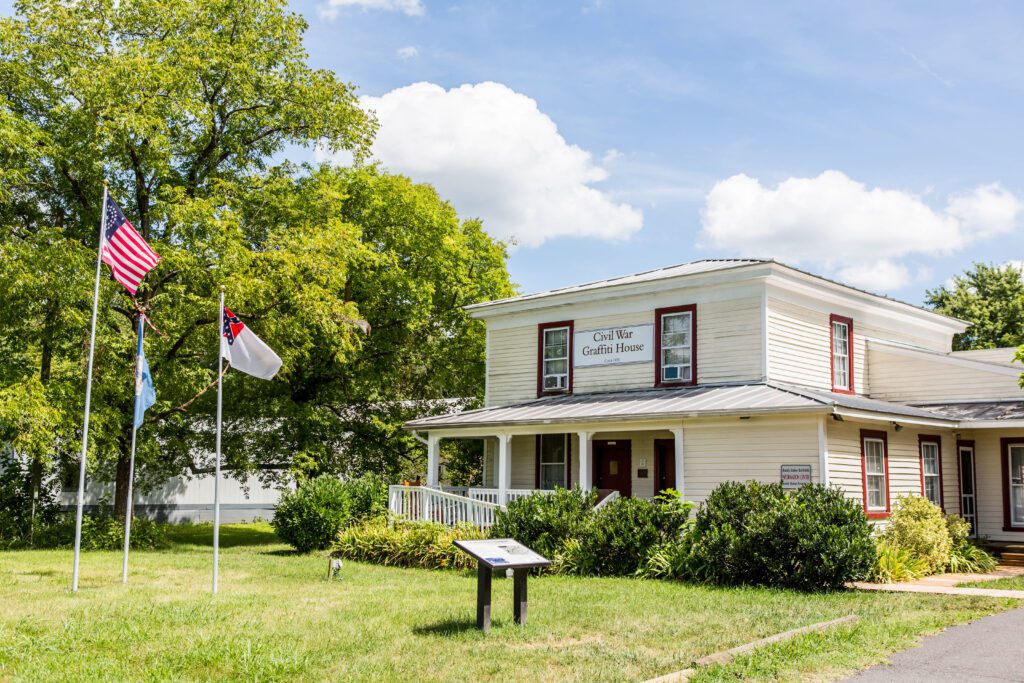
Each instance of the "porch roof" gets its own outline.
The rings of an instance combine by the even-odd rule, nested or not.
[[[833,412],[837,407],[898,417],[912,417],[953,424],[949,417],[927,409],[771,382],[734,385],[711,385],[674,389],[644,389],[544,397],[515,404],[416,419],[405,424],[406,429],[440,429],[621,420],[720,416],[809,412]]]
[[[1024,420],[1024,400],[1017,399],[991,400],[985,400],[938,402],[931,402],[919,405],[935,412],[947,415],[951,418],[963,421],[992,421],[998,423],[1002,421],[1015,421]]]

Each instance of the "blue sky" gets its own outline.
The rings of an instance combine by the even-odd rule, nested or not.
[[[312,62],[355,84],[381,118],[382,130],[375,153],[386,166],[437,186],[464,216],[479,216],[498,237],[518,239],[508,268],[526,292],[709,257],[748,255],[768,256],[913,302],[976,260],[1003,262],[1024,260],[1024,158],[1020,114],[1024,106],[1024,4],[989,2],[855,3],[789,2],[445,2],[437,0],[311,0],[291,4],[311,22],[306,42]]]

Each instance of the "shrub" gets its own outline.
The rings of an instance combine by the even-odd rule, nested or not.
[[[387,487],[377,475],[368,475],[344,482],[330,475],[323,475],[302,484],[298,489],[284,493],[275,508],[274,518],[271,523],[277,535],[300,552],[325,549],[333,542],[341,530],[353,523],[386,514]]]
[[[726,482],[715,489],[700,507],[693,528],[691,563],[696,577],[710,582],[729,585],[742,584],[778,586],[806,590],[840,589],[846,582],[867,576],[876,560],[870,525],[859,505],[848,499],[837,489],[811,484],[787,494],[779,483],[767,484]]]
[[[83,516],[81,546],[83,550],[122,550],[124,542],[124,520],[114,516],[109,507],[104,506],[101,511]],[[76,516],[74,512],[66,512],[61,514],[57,520],[40,528],[36,534],[34,546],[41,548],[73,548]],[[164,548],[169,545],[166,532],[166,526],[148,518],[135,516],[132,520],[131,533],[131,549],[150,550]]]
[[[468,525],[462,525],[450,528],[435,523],[397,521],[392,523],[385,519],[374,519],[349,527],[341,532],[332,549],[332,556],[384,565],[438,569],[448,568],[469,569],[476,567],[476,561],[453,545],[453,541],[486,538],[485,534],[475,527]]]
[[[687,535],[677,540],[656,546],[650,550],[643,564],[637,572],[637,577],[655,579],[684,580],[692,578],[696,574],[692,553],[692,536]]]
[[[557,489],[552,493],[537,493],[509,502],[506,509],[497,511],[495,522],[491,530],[491,538],[513,538],[546,557],[553,558],[565,541],[578,536],[596,501],[597,492],[583,492],[578,487],[571,489]]]
[[[56,523],[61,516],[53,477],[44,478],[39,490],[35,506],[35,519],[32,518],[32,505],[31,482],[28,463],[15,456],[9,457],[5,454],[0,456],[0,549],[25,547],[36,545],[35,538],[46,526]]]
[[[657,501],[634,498],[618,498],[593,511],[579,530],[580,553],[574,562],[577,574],[603,576],[620,576],[637,574],[644,567],[652,550],[663,544],[677,542],[683,535],[687,526],[691,505],[680,501],[677,494]]]
[[[928,574],[927,564],[907,550],[899,547],[883,539],[879,539],[876,546],[877,555],[875,564],[871,574],[871,581],[878,583],[890,583],[914,580]]]
[[[307,552],[328,547],[349,519],[349,504],[344,485],[339,479],[328,475],[323,475],[305,483],[295,490],[284,493],[275,507],[272,525],[277,535],[300,552]]]
[[[907,551],[924,563],[927,575],[939,571],[949,563],[952,544],[949,527],[941,509],[922,496],[906,496],[895,500],[888,525],[882,533],[882,538],[894,546]]]

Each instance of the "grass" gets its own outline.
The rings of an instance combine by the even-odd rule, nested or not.
[[[956,584],[961,587],[973,587],[988,588],[1004,590],[1024,590],[1024,574],[1020,575],[978,582],[969,582]]]
[[[894,651],[912,646],[923,635],[1014,605],[1008,599],[851,591],[820,595],[754,589],[719,589],[655,581],[550,577],[531,578],[529,624],[520,628],[511,621],[511,581],[495,580],[492,633],[485,635],[475,630],[475,578],[472,574],[389,568],[346,562],[340,581],[325,581],[326,558],[291,553],[264,523],[222,527],[221,594],[210,596],[211,532],[209,525],[174,528],[171,550],[133,553],[130,586],[121,586],[119,552],[83,553],[81,591],[69,593],[71,554],[66,551],[0,552],[0,680],[398,680],[441,681],[473,679],[579,681],[641,680],[687,667],[695,658],[785,630],[850,614],[860,614],[860,623],[827,633],[808,635],[700,673],[698,680],[834,678],[883,660]]]

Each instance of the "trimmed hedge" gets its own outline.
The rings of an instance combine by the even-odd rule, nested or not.
[[[546,557],[552,559],[566,539],[578,536],[597,499],[597,491],[583,492],[578,487],[571,489],[557,489],[551,493],[537,493],[510,501],[506,508],[497,510],[494,524],[489,535],[494,538],[513,538]]]

